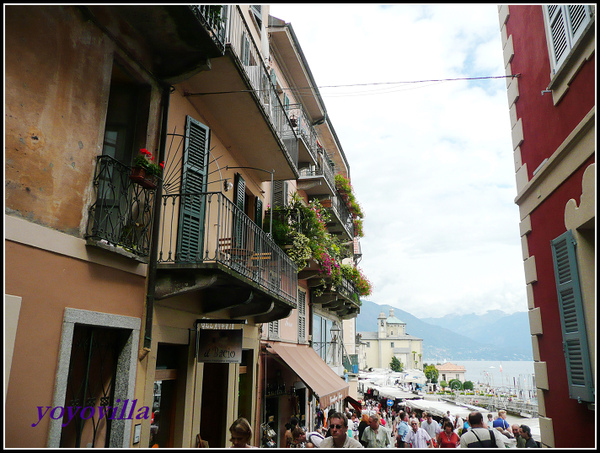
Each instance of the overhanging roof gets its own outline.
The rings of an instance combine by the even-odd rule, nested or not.
[[[325,408],[332,404],[343,399],[348,396],[349,385],[326,364],[311,347],[307,346],[277,342],[268,342],[271,347],[271,352],[275,352],[300,378],[312,391],[318,395],[321,408]]]

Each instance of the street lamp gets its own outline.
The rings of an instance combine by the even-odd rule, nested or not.
[[[338,356],[337,349],[336,347],[339,340],[339,335],[341,331],[337,323],[337,321],[333,321],[332,326],[330,330],[332,340],[333,354],[333,366],[337,366],[338,364]]]

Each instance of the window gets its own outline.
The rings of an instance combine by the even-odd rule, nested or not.
[[[275,321],[269,322],[269,339],[278,339],[279,337],[279,319]]]
[[[551,242],[557,290],[559,309],[563,338],[563,349],[565,357],[570,398],[580,401],[590,402],[594,401],[594,386],[583,308],[583,299],[579,281],[579,273],[576,254],[576,243],[573,233],[569,230]]]
[[[549,43],[553,74],[555,74],[561,66],[566,60],[571,51],[576,45],[578,40],[581,36],[592,19],[593,13],[592,7],[588,5],[547,5],[543,7],[545,20],[547,25]]]
[[[391,342],[390,344],[391,348],[394,348],[394,342]]]

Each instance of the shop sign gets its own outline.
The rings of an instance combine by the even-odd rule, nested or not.
[[[204,363],[241,363],[242,355],[243,327],[240,324],[221,322],[200,322],[197,326],[197,361]]]

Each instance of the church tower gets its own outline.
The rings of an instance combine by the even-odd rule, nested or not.
[[[378,317],[377,319],[378,323],[378,339],[382,339],[386,338],[387,334],[387,318],[383,311],[382,311]]]

